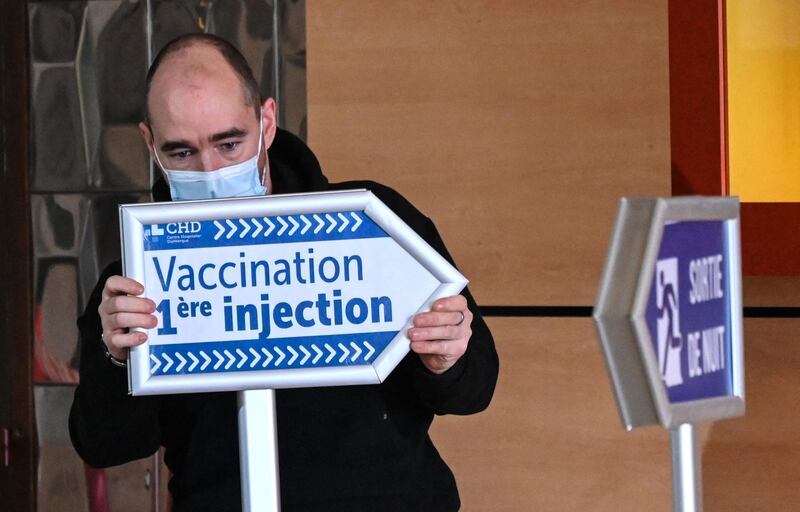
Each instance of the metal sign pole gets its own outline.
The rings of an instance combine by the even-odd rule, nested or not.
[[[695,425],[684,423],[675,428],[670,430],[673,479],[673,499],[675,512],[702,512],[702,471],[701,458],[695,433]]]
[[[238,391],[238,405],[239,437],[242,501],[243,512],[280,512],[280,505],[278,455],[276,422],[275,393],[274,389]]]

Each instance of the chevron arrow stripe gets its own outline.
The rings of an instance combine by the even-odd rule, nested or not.
[[[222,235],[225,231],[225,227],[219,222],[216,220],[214,220],[213,223],[218,230],[214,237],[214,240],[218,240]]]
[[[292,354],[292,356],[287,363],[290,367],[298,357],[298,353],[290,346],[286,346],[287,350]]]
[[[173,360],[166,354],[162,354],[163,359],[167,361],[167,363],[162,369],[162,373],[166,373],[173,363]]]
[[[300,218],[303,221],[304,225],[303,229],[301,231],[301,235],[305,235],[308,230],[312,225],[312,224],[305,215],[301,215]]]
[[[329,345],[327,343],[323,346],[329,351],[329,354],[325,361],[326,364],[329,364],[332,359],[335,355],[336,353],[334,349]]]
[[[351,216],[354,220],[354,224],[351,229],[351,232],[355,232],[362,223],[363,222],[360,216],[354,212],[350,212]]]
[[[268,237],[275,228],[275,226],[273,222],[268,219],[270,218],[264,217],[263,219],[268,228],[264,233],[264,237]]]
[[[353,349],[354,353],[351,359],[352,362],[355,362],[360,355],[362,351],[362,350],[355,342],[351,342],[350,345]]]
[[[151,375],[155,373],[161,365],[160,361],[154,354],[150,354],[150,359],[152,360],[154,364],[155,365],[151,367]]]
[[[189,372],[192,372],[199,362],[199,359],[191,352],[186,353],[193,362],[188,369]]]
[[[349,355],[350,351],[341,343],[339,343],[338,346],[342,352],[342,356],[340,358],[338,362],[341,364],[342,363],[346,360]]]
[[[330,224],[328,228],[325,232],[327,233],[325,234],[330,234],[336,226],[336,222],[334,218],[329,214],[325,213],[325,217],[329,222]]]
[[[240,369],[244,364],[247,360],[247,356],[240,348],[236,348],[236,353],[240,356],[240,360],[238,364],[237,365],[237,369]]]
[[[248,349],[250,353],[253,354],[254,359],[250,365],[250,368],[254,368],[255,366],[261,358],[261,357],[252,347]]]
[[[364,358],[365,360],[366,361],[370,361],[369,360],[375,352],[375,350],[369,342],[365,341],[362,343],[367,347],[368,351]]]
[[[348,219],[344,216],[344,214],[340,212],[339,214],[338,212],[338,217],[342,220],[342,224],[339,228],[337,232],[342,233],[349,223]]]
[[[288,235],[292,237],[299,227],[299,223],[291,216],[288,217],[290,223],[292,224],[292,228],[289,232]]]
[[[264,348],[260,349],[265,356],[265,360],[262,364],[262,368],[266,368],[271,360],[273,359],[273,355],[268,351]]]
[[[224,359],[220,353],[214,349],[213,354],[218,358],[218,362],[214,365],[213,370],[217,370],[224,361]]]
[[[177,352],[174,354],[177,359],[180,360],[180,364],[175,368],[175,372],[178,374],[185,365],[187,361],[186,360],[180,353]]]
[[[245,219],[239,219],[239,223],[242,225],[243,229],[238,237],[242,240],[250,230],[251,228],[249,223],[247,223]]]
[[[299,346],[300,349],[305,355],[301,361],[300,362],[300,366],[305,365],[311,354],[310,353],[303,345]]]
[[[225,366],[225,370],[228,370],[235,362],[235,358],[229,351],[225,350],[223,352],[228,359],[228,363]]]
[[[316,345],[312,344],[311,346],[312,348],[315,352],[317,354],[312,361],[312,364],[316,364],[323,354],[323,353]]]
[[[313,215],[314,220],[318,223],[316,228],[314,230],[314,234],[318,234],[320,231],[324,226],[324,220],[316,214]]]
[[[256,238],[258,234],[262,231],[263,227],[258,221],[256,218],[251,218],[253,219],[250,219],[254,227],[254,230],[251,236],[252,238]]]
[[[279,366],[282,361],[285,357],[285,354],[277,347],[273,348],[278,355],[279,353],[279,356],[277,360],[276,358],[275,365],[275,366]]]
[[[201,366],[200,371],[205,371],[206,367],[210,364],[212,360],[211,359],[204,351],[200,351],[200,354],[203,358],[205,362]]]
[[[281,227],[277,233],[277,236],[281,237],[288,227],[288,225],[285,220],[281,217],[277,217],[277,219]]]
[[[226,224],[228,225],[230,230],[226,236],[226,239],[231,239],[233,235],[234,235],[238,228],[236,226],[230,219],[226,219]]]

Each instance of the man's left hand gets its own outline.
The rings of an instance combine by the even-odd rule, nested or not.
[[[411,350],[418,354],[423,364],[433,373],[440,374],[452,367],[465,352],[472,333],[471,326],[473,316],[468,308],[466,298],[462,295],[438,299],[434,304],[430,312],[421,313],[416,315],[413,320],[413,327],[408,330],[408,336],[411,342]]]

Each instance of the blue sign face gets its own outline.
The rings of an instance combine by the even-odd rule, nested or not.
[[[646,320],[670,403],[677,403],[716,397],[732,396],[732,373],[731,286],[728,243],[724,221],[685,221],[665,224],[646,312]]]
[[[253,217],[147,225],[144,231],[144,279],[147,295],[156,302],[159,325],[149,333],[151,375],[164,375],[301,369],[372,364],[422,304],[435,292],[440,282],[362,211]]]

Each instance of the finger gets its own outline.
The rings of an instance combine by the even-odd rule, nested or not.
[[[446,340],[454,340],[464,337],[464,331],[458,327],[451,325],[446,325],[444,326],[417,328],[409,329],[408,336],[411,341],[423,341]]]
[[[417,354],[424,355],[457,356],[461,356],[465,351],[463,347],[458,343],[453,341],[416,341],[411,343],[410,349]]]
[[[138,296],[144,293],[144,286],[132,279],[121,276],[111,276],[106,281],[103,291],[103,299],[114,295],[127,294]]]
[[[146,333],[138,332],[131,332],[127,333],[121,331],[109,336],[104,336],[109,351],[116,357],[120,355],[119,351],[121,350],[140,345],[148,339]]]
[[[104,313],[108,314],[121,313],[125,312],[130,313],[153,313],[157,307],[152,300],[145,298],[135,297],[127,295],[119,295],[106,299],[101,306]]]
[[[149,329],[156,327],[158,322],[157,318],[153,315],[137,313],[120,312],[108,316],[107,325],[103,325],[110,331],[114,331],[118,329],[140,328]]]
[[[471,313],[469,310],[463,311],[459,310],[454,312],[427,312],[416,315],[413,320],[414,327],[430,327],[450,325],[455,326],[465,322],[468,326],[471,321]],[[462,318],[462,312],[464,316]]]
[[[462,295],[458,295],[456,296],[446,297],[436,300],[432,307],[432,311],[438,312],[447,311],[463,311],[467,309],[467,299]]]

